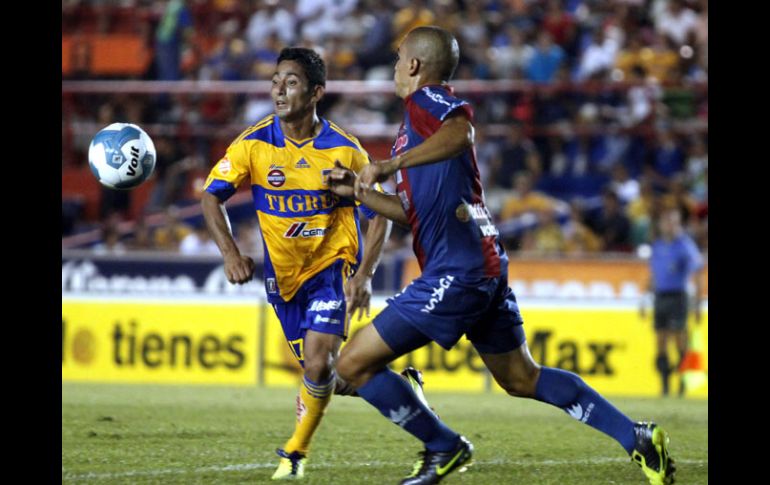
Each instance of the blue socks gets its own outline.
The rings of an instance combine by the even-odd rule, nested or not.
[[[556,368],[542,367],[536,387],[535,399],[554,405],[563,409],[574,418],[610,436],[619,442],[630,455],[635,445],[634,423],[604,398],[591,388],[576,374]]]
[[[378,409],[384,416],[400,426],[423,442],[428,450],[436,452],[444,452],[453,450],[458,443],[459,435],[444,425],[424,403],[419,399],[410,385],[400,376],[389,369],[385,368],[374,376],[365,384],[357,389],[359,396]]]

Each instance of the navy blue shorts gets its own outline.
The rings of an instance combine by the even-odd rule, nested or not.
[[[305,282],[299,290],[289,302],[274,303],[273,307],[277,316],[281,323],[285,337],[293,353],[304,368],[304,338],[308,329],[322,333],[332,334],[340,336],[343,340],[347,338],[348,330],[345,317],[346,305],[343,286],[348,263],[342,260],[338,260],[334,263]]]
[[[443,277],[419,277],[401,292],[388,300],[389,305],[374,319],[373,324],[384,341],[399,355],[420,347],[433,340],[448,351],[464,334],[470,340],[479,353],[505,353],[517,348],[526,341],[522,319],[515,296],[507,283],[507,274],[497,278],[466,278],[447,275]]]

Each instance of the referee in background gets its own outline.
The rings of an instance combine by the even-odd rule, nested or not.
[[[654,293],[653,310],[657,345],[656,368],[661,376],[663,397],[669,394],[669,376],[678,366],[671,366],[668,354],[668,344],[671,338],[675,340],[679,355],[678,363],[684,358],[688,343],[687,325],[688,307],[687,283],[693,276],[695,291],[692,308],[696,323],[700,324],[701,314],[701,300],[703,259],[695,243],[683,229],[679,210],[671,209],[662,212],[659,218],[657,228],[657,236],[652,244],[650,260],[650,277],[648,291]],[[685,391],[684,381],[680,381],[679,396],[683,396]],[[640,308],[640,314],[644,319],[647,307],[643,302]]]

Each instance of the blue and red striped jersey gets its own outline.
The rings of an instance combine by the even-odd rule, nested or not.
[[[397,193],[411,226],[414,249],[424,276],[450,274],[471,277],[497,277],[506,272],[508,259],[498,238],[498,232],[486,207],[474,147],[455,157],[430,164],[398,170],[396,174]],[[467,101],[455,97],[451,87],[446,85],[427,85],[420,88],[405,99],[405,116],[390,155],[395,156],[419,145],[436,132],[448,117],[463,113],[472,123],[474,111]]]

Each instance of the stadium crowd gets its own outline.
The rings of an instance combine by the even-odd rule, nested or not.
[[[477,158],[489,205],[508,249],[543,255],[583,255],[600,252],[631,252],[652,239],[653,221],[664,208],[678,208],[686,228],[704,252],[708,247],[708,9],[706,0],[255,0],[250,2],[230,0],[66,0],[62,2],[62,34],[74,43],[65,80],[112,79],[92,69],[87,44],[76,42],[90,35],[130,34],[141,38],[152,57],[145,70],[128,77],[147,80],[269,80],[279,52],[283,46],[300,45],[317,49],[327,61],[329,80],[391,80],[396,45],[407,32],[418,25],[437,24],[457,34],[462,53],[455,80],[521,80],[520,87],[502,92],[469,94],[475,108]],[[139,124],[174,127],[166,133],[151,133],[159,153],[152,191],[130,234],[120,233],[117,222],[127,219],[131,192],[103,191],[98,221],[87,221],[76,201],[63,200],[63,237],[99,225],[104,237],[93,249],[106,252],[136,249],[181,251],[186,254],[204,254],[214,249],[205,231],[180,219],[175,208],[195,202],[209,167],[220,157],[234,133],[223,129],[229,126],[246,127],[274,110],[269,97],[239,94],[111,95],[63,92],[62,104],[63,170],[85,165],[91,134],[81,126],[102,126],[118,120]],[[401,120],[401,102],[397,97],[354,94],[328,94],[319,107],[320,114],[355,133],[357,124],[388,125]],[[236,235],[258,253],[262,247],[253,217],[237,220]],[[409,231],[396,230],[389,243],[389,252],[410,247]],[[163,222],[150,228],[143,219],[148,214],[163,214]],[[210,127],[208,136],[194,130]],[[395,131],[379,143],[392,141]],[[364,145],[377,141],[361,137]]]

